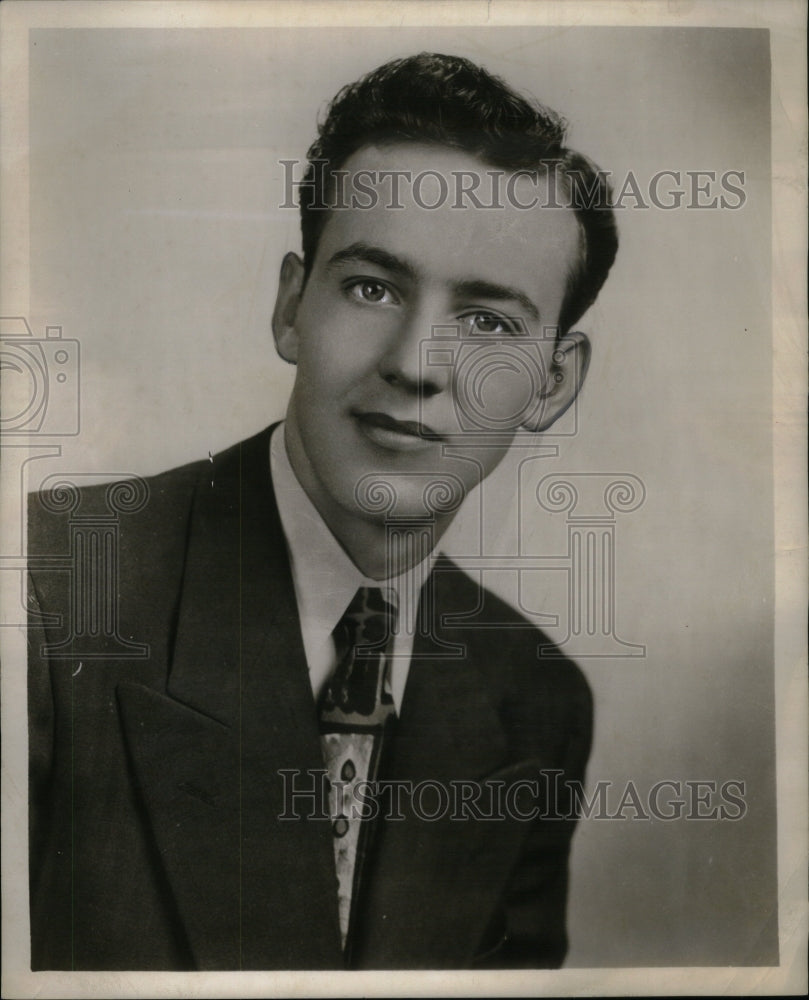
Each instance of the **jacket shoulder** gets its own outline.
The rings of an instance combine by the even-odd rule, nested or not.
[[[584,675],[575,661],[570,658],[538,627],[524,614],[462,570],[449,558],[443,557],[436,562],[436,571],[447,576],[448,586],[443,589],[452,591],[454,607],[464,610],[450,616],[449,621],[467,620],[463,631],[470,631],[477,641],[498,654],[497,659],[508,656],[511,662],[525,666],[533,661],[550,670],[569,676],[571,684],[588,686]]]
[[[62,534],[69,518],[82,519],[103,516],[114,516],[120,520],[121,530],[131,534],[138,531],[159,532],[162,526],[175,531],[177,521],[189,509],[198,485],[215,479],[235,484],[237,491],[239,480],[262,475],[269,467],[269,440],[274,424],[247,439],[239,442],[207,459],[196,460],[148,477],[135,476],[91,485],[84,484],[96,477],[83,474],[67,474],[56,479],[50,489],[31,493],[28,498],[28,529],[29,553],[38,551],[40,542],[48,542],[52,533]]]
[[[65,637],[72,606],[78,597],[88,600],[97,591],[91,588],[115,586],[115,605],[120,608],[120,629],[135,632],[153,631],[173,607],[183,570],[193,500],[206,462],[194,462],[148,478],[135,477],[86,486],[80,476],[65,476],[49,490],[31,494],[28,500],[27,555],[29,578],[29,602],[34,602],[46,616],[42,621],[48,631],[54,630],[51,643]]]
[[[109,518],[119,520],[122,525],[161,522],[169,512],[187,506],[205,467],[205,461],[198,461],[149,477],[132,477],[87,485],[83,481],[90,477],[67,475],[61,477],[46,490],[28,494],[28,532],[29,554],[41,552],[44,545],[54,533],[62,536],[70,519],[78,522]]]

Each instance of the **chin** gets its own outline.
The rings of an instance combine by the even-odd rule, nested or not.
[[[353,508],[364,518],[375,523],[410,519],[428,522],[440,520],[453,516],[463,502],[468,491],[468,487],[457,474],[449,470],[415,472],[369,472],[358,479],[352,495]]]

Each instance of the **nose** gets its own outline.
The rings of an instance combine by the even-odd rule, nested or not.
[[[432,338],[433,327],[436,323],[434,312],[422,307],[407,315],[393,333],[386,349],[379,360],[378,371],[385,382],[411,395],[428,398],[443,392],[448,386],[451,376],[451,367],[429,363],[429,348]]]

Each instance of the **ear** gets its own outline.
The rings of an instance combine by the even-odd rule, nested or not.
[[[591,346],[588,338],[584,333],[572,331],[557,339],[555,344],[545,389],[542,397],[544,405],[539,412],[537,422],[525,425],[525,429],[535,432],[545,431],[572,405],[583,385],[589,366],[591,354]]]
[[[297,362],[298,336],[295,324],[295,320],[304,284],[304,271],[303,262],[296,254],[289,252],[283,258],[279,279],[279,286],[272,321],[272,328],[277,352],[282,359],[293,364]]]

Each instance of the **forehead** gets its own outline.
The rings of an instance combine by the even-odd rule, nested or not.
[[[413,265],[421,281],[432,284],[483,281],[522,288],[536,301],[544,318],[559,312],[570,272],[580,256],[580,229],[572,208],[550,207],[545,177],[519,176],[494,167],[463,151],[408,142],[381,146],[368,146],[355,153],[343,166],[342,194],[344,207],[330,209],[318,244],[317,263],[325,263],[337,252],[357,242],[377,246]]]

